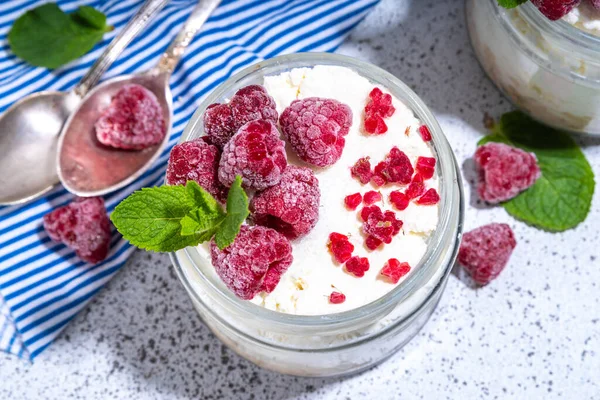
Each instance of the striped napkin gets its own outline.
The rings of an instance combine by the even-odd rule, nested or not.
[[[167,148],[152,168],[128,187],[105,197],[109,213],[125,196],[142,187],[162,184],[169,151],[179,138],[185,125],[204,96],[231,75],[247,65],[282,54],[311,51],[333,51],[350,31],[379,0],[225,0],[210,18],[190,46],[170,81],[174,102],[174,114],[172,134]],[[58,186],[43,198],[22,206],[0,207],[0,349],[32,361],[45,349],[67,324],[123,265],[134,249],[113,229],[109,257],[95,267],[82,262],[65,246],[51,241],[42,228],[42,216],[54,208],[67,204],[73,196]],[[13,22],[23,11],[48,0],[14,0],[0,3],[0,112],[6,110],[12,103],[30,93],[45,90],[67,91],[74,86],[115,35],[114,30],[91,52],[79,60],[55,71],[32,67],[15,58],[8,50],[5,37]],[[125,51],[104,77],[116,76],[150,69],[182,25],[197,0],[172,0],[152,23]],[[60,0],[59,5],[68,13],[84,3],[104,11],[116,31],[123,27],[144,1],[140,0]]]

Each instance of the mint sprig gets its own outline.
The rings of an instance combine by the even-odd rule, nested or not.
[[[514,8],[528,1],[529,0],[498,0],[498,4],[502,7],[507,8],[507,9]]]
[[[158,252],[170,252],[209,241],[214,235],[217,246],[222,249],[230,245],[238,234],[241,226],[249,214],[248,198],[241,186],[242,180],[237,176],[228,193],[226,212],[222,207],[211,195],[194,181],[188,181],[185,186],[165,186],[142,189],[133,193],[118,205],[111,215],[111,220],[119,232],[133,245],[146,250]]]
[[[594,173],[580,148],[569,135],[561,131],[542,125],[519,111],[514,111],[503,115],[491,134],[483,138],[478,144],[482,145],[489,142],[501,142],[535,154],[542,174],[534,185],[514,198],[502,204],[508,213],[520,220],[545,230],[554,232],[563,231],[573,228],[584,221],[590,209],[595,186]]]
[[[106,15],[89,6],[81,6],[74,13],[66,14],[54,3],[46,3],[27,11],[15,21],[8,35],[8,42],[12,51],[16,56],[33,65],[50,68],[57,68],[84,55],[90,50],[102,39],[104,33],[114,29],[106,24]]]

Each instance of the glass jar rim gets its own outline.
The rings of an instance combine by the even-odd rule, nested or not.
[[[183,250],[201,278],[219,297],[227,306],[238,312],[284,327],[302,326],[307,328],[334,327],[369,319],[374,315],[385,313],[391,305],[399,303],[425,284],[439,268],[451,268],[451,265],[437,265],[447,254],[444,244],[451,241],[456,241],[455,248],[460,239],[464,206],[461,179],[453,152],[436,119],[426,105],[407,85],[385,70],[366,62],[350,57],[328,53],[298,53],[275,57],[265,61],[261,61],[245,68],[228,79],[211,92],[202,102],[186,126],[179,143],[202,136],[203,131],[202,116],[207,106],[223,99],[226,92],[250,76],[271,68],[280,68],[279,73],[297,67],[309,67],[324,64],[347,67],[389,89],[393,87],[404,95],[404,101],[422,123],[429,127],[433,138],[432,143],[437,155],[440,174],[440,216],[436,230],[430,241],[425,254],[413,273],[399,285],[373,302],[344,312],[320,315],[300,315],[283,313],[267,309],[238,298],[230,291],[221,291],[197,266],[201,256],[195,247],[189,247]],[[452,248],[453,256],[456,257],[456,249]],[[448,229],[456,224],[456,230]],[[175,260],[178,256],[175,252],[172,256]],[[454,257],[448,263],[453,264]]]

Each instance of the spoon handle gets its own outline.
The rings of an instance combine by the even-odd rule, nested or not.
[[[183,27],[161,57],[156,68],[159,73],[169,76],[173,71],[184,53],[186,48],[191,42],[196,34],[211,14],[218,6],[222,0],[199,0],[199,4],[195,7],[185,23]]]
[[[103,74],[113,63],[131,41],[166,4],[170,0],[147,0],[127,24],[111,42],[86,74],[75,87],[74,91],[79,97],[84,97],[89,90],[95,85]]]

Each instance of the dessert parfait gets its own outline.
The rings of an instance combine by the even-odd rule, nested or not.
[[[555,127],[571,131],[592,134],[600,134],[600,3],[596,0],[531,0],[509,9],[500,6],[498,0],[467,0],[467,21],[471,39],[476,55],[487,74],[515,105],[539,121]]]

